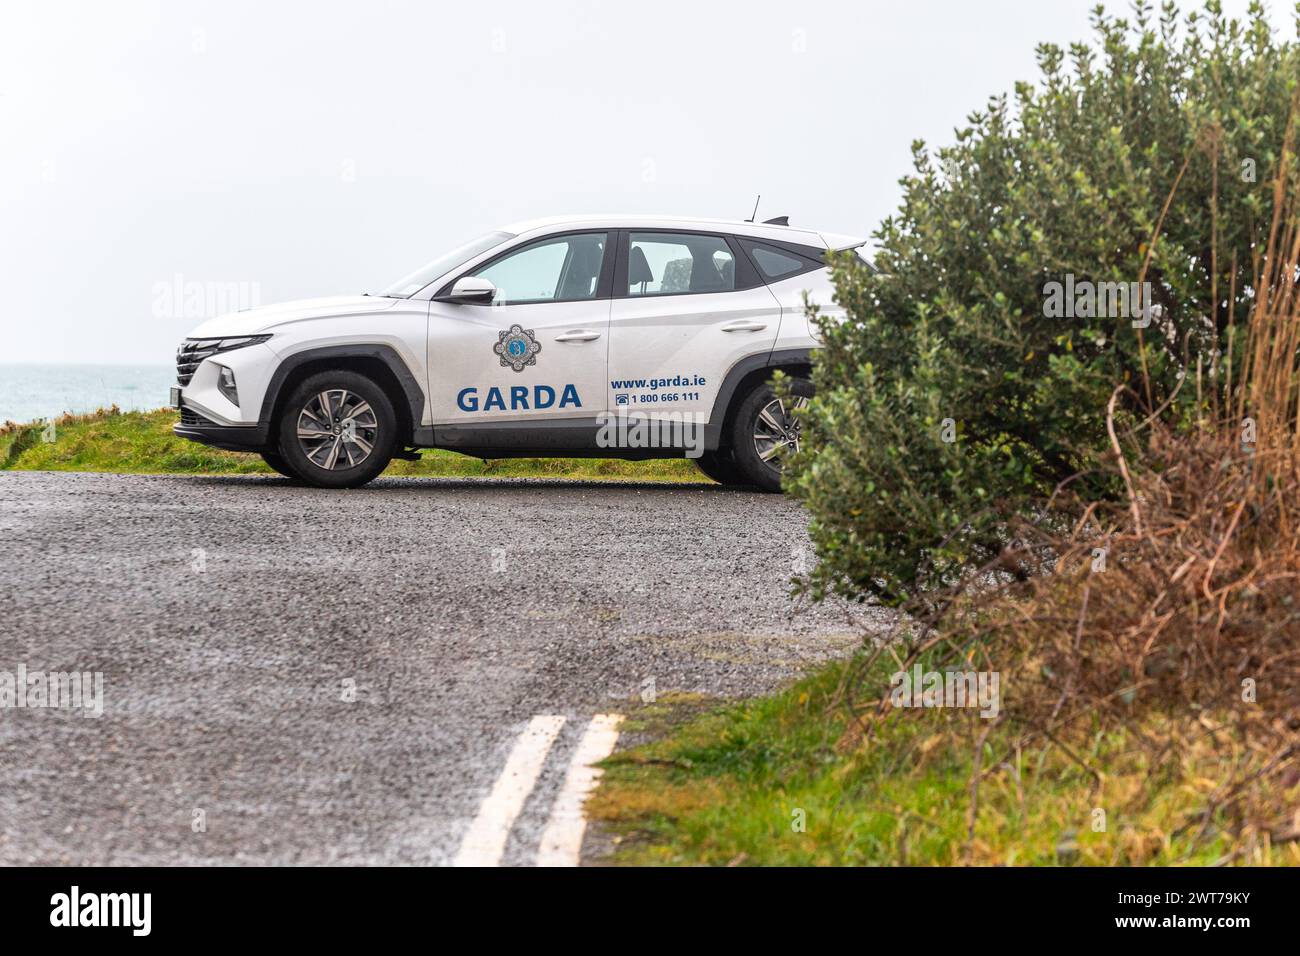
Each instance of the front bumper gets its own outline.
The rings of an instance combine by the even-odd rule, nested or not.
[[[192,410],[181,405],[181,421],[173,427],[173,433],[177,436],[224,450],[237,451],[259,451],[267,446],[269,427],[264,424],[241,426],[221,425],[210,421]]]

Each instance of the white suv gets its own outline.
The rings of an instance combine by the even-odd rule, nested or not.
[[[630,217],[561,218],[523,223],[477,237],[376,295],[305,300],[219,316],[197,327],[177,352],[178,382],[171,399],[182,415],[175,434],[217,447],[259,452],[276,471],[318,487],[355,487],[377,476],[393,457],[415,458],[417,448],[444,448],[483,458],[534,456],[691,457],[715,481],[779,490],[781,453],[799,444],[798,409],[784,407],[767,382],[777,368],[796,378],[795,395],[807,396],[810,353],[819,344],[805,314],[804,294],[828,316],[840,316],[823,259],[827,251],[859,247],[864,240],[792,227],[780,219],[759,223]]]

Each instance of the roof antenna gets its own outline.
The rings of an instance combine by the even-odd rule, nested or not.
[[[755,221],[757,211],[759,204],[761,200],[761,194],[759,194],[756,199],[753,212],[750,218],[744,221],[751,223]]]

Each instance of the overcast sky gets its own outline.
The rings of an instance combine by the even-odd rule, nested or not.
[[[896,206],[912,139],[945,144],[968,113],[1035,72],[1034,45],[1086,38],[1091,0],[909,0],[905,2],[480,2],[67,2],[5,0],[0,9],[0,361],[171,362],[176,344],[200,319],[161,291],[198,282],[214,301],[233,289],[263,302],[379,289],[465,238],[516,219],[569,213],[626,212],[745,218],[761,192],[760,219],[788,213],[794,223],[865,236]],[[1272,19],[1290,34],[1283,3]]]

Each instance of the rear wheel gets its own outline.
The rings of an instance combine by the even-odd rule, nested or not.
[[[730,438],[733,458],[738,469],[751,483],[766,491],[778,493],[781,489],[781,477],[785,456],[799,450],[801,427],[799,416],[813,394],[812,384],[805,379],[795,379],[792,386],[793,398],[788,402],[780,400],[768,382],[757,384],[742,400],[732,425]]]
[[[382,388],[366,376],[351,371],[336,371],[313,374],[296,387],[283,407],[278,420],[279,453],[289,468],[302,480],[317,487],[342,488],[358,487],[373,479],[387,466],[397,446],[397,421],[391,402]]]
[[[719,484],[732,486],[739,485],[749,485],[749,481],[741,472],[733,460],[729,451],[720,450],[713,452],[705,452],[699,457],[693,460],[700,471]]]

